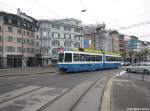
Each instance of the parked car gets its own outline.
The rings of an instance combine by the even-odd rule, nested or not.
[[[131,62],[125,62],[124,61],[123,66],[127,66],[131,65]]]
[[[126,68],[126,70],[128,73],[133,72],[142,73],[146,74],[150,74],[150,63],[142,62],[144,63],[136,63],[131,65]]]

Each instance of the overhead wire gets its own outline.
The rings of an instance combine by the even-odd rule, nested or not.
[[[145,21],[147,22],[142,22],[135,24],[134,24],[127,26],[123,27],[119,27],[120,30],[124,30],[132,28],[139,27],[150,24],[150,21]]]
[[[52,15],[52,14],[56,16],[58,18],[64,18],[62,16],[51,9],[46,6],[40,2],[38,1],[40,0],[34,0],[36,4],[37,4],[43,8],[48,9],[46,10],[48,13],[51,12],[50,14]]]
[[[80,11],[82,12],[86,12],[87,11],[92,17],[96,22],[96,24],[98,24],[98,20],[96,18],[91,12],[89,9],[88,7],[87,9],[87,7],[83,1],[81,0],[80,1],[80,2],[84,8],[84,9]]]

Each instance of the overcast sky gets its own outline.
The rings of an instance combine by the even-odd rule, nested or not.
[[[28,15],[38,19],[52,19],[71,18],[75,18],[81,20],[83,24],[97,24],[105,22],[106,24],[107,29],[116,29],[121,33],[128,35],[134,35],[140,37],[141,40],[145,40],[150,41],[150,0],[0,0],[0,10],[7,11],[16,14],[17,7],[18,8],[19,8]],[[88,10],[86,12],[82,12],[80,11],[84,9]]]

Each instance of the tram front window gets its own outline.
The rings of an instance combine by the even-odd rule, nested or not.
[[[70,53],[65,53],[65,62],[72,62],[72,54]]]
[[[64,54],[59,54],[59,62],[63,62],[64,56]]]

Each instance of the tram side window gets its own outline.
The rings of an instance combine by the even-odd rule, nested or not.
[[[95,59],[95,55],[92,55],[92,61],[94,62],[96,58]]]
[[[119,58],[118,56],[118,61],[122,61],[120,56]]]
[[[96,59],[96,61],[102,61],[102,56],[98,56],[97,54]]]
[[[92,61],[92,59],[91,55],[86,55],[86,61],[89,61],[87,62]]]
[[[84,54],[80,54],[80,61],[85,61],[85,55]]]
[[[121,61],[121,58],[120,57],[116,57],[106,56],[106,61]]]
[[[65,62],[72,62],[72,54],[70,53],[65,53]]]
[[[74,61],[80,61],[80,57],[79,54],[73,54]]]
[[[106,61],[113,61],[113,57],[110,56],[106,56]]]

